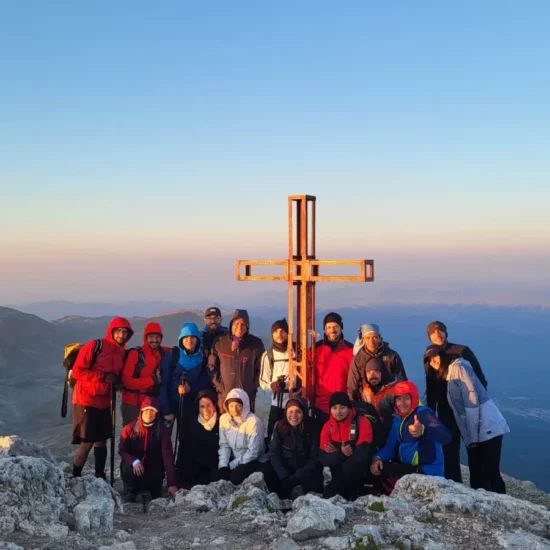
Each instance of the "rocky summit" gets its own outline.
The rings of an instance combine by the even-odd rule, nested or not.
[[[535,550],[550,549],[550,512],[546,506],[510,496],[472,490],[465,486],[440,478],[410,474],[399,481],[391,497],[364,496],[351,503],[339,497],[327,500],[311,494],[300,497],[293,502],[282,501],[274,494],[269,494],[261,473],[252,474],[239,488],[226,481],[179,491],[173,499],[161,498],[149,503],[139,502],[122,506],[120,496],[105,481],[89,476],[73,479],[48,450],[16,436],[0,438],[0,550],[40,549],[59,550],[146,550],[210,548],[218,549],[277,550],[375,550],[379,549],[420,550],[491,549]]]

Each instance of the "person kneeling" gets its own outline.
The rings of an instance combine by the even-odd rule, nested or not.
[[[394,389],[395,405],[395,412],[390,432],[385,446],[376,453],[371,465],[371,473],[376,476],[382,476],[382,485],[387,494],[391,493],[396,480],[408,474],[415,473],[438,476],[444,476],[443,456],[441,445],[448,444],[452,437],[450,432],[439,420],[431,409],[420,404],[418,390],[414,383],[408,381],[397,383]]]
[[[331,468],[332,479],[323,491],[323,497],[329,498],[338,494],[351,501],[361,494],[370,461],[373,433],[371,423],[365,416],[356,413],[346,392],[337,392],[332,394],[329,401],[330,413],[329,419],[322,428],[320,439],[320,461],[322,465]]]
[[[170,434],[159,417],[159,407],[157,398],[145,397],[142,403],[138,419],[126,425],[121,433],[119,445],[119,453],[122,459],[120,467],[121,477],[128,492],[127,501],[134,502],[140,490],[148,490],[153,499],[161,497],[162,484],[165,472],[167,476],[168,492],[171,497],[177,492],[174,458]]]
[[[250,475],[259,470],[261,466],[260,462],[264,462],[264,427],[260,418],[250,412],[250,404],[248,395],[243,389],[233,389],[228,393],[224,403],[224,408],[228,411],[221,416],[219,427],[219,477],[230,481],[237,486]]]
[[[285,499],[310,492],[322,493],[323,481],[321,465],[318,461],[319,447],[319,431],[315,422],[307,416],[307,404],[302,399],[292,398],[287,402],[285,409],[285,417],[275,424],[268,457],[270,461],[266,465],[264,469],[265,480],[270,490],[277,493],[279,497]]]
[[[182,426],[179,451],[176,464],[181,488],[188,489],[196,485],[206,485],[219,478],[218,473],[219,426],[220,416],[217,407],[217,396],[213,390],[204,390],[199,392],[196,399],[197,409],[196,417]]]

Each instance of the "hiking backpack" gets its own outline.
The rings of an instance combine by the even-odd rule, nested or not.
[[[85,344],[81,343],[72,343],[64,347],[64,359],[62,363],[63,366],[66,370],[62,400],[61,415],[65,419],[67,412],[68,398],[69,388],[73,388],[77,382],[72,376],[72,369],[80,351]],[[102,348],[102,339],[96,339],[94,346],[90,367],[94,364]]]

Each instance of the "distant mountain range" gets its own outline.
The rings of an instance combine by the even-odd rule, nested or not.
[[[508,420],[513,433],[506,435],[503,452],[503,471],[521,479],[528,478],[550,493],[550,479],[547,474],[550,462],[550,356],[546,346],[550,335],[550,309],[537,307],[494,307],[483,305],[456,306],[450,305],[424,305],[380,304],[368,307],[336,308],[343,316],[345,337],[352,342],[361,323],[378,322],[385,339],[401,354],[410,378],[424,390],[423,352],[427,343],[426,326],[431,320],[440,319],[448,325],[451,341],[468,344],[478,356],[489,382],[489,390]],[[135,330],[131,345],[140,345],[145,324],[151,320],[159,321],[164,329],[166,345],[175,345],[182,322],[194,322],[202,326],[205,303],[197,308],[177,309],[170,302],[169,313],[146,314],[160,302],[132,302],[128,310],[141,313],[138,317],[114,309],[101,316],[83,316],[66,309],[61,317],[49,323],[35,315],[0,306],[0,426],[31,418],[36,425],[60,422],[58,409],[64,371],[61,366],[64,345],[69,342],[84,341],[103,336],[107,324],[114,314],[128,315]],[[269,343],[271,322],[287,313],[282,305],[250,307],[252,331]],[[316,317],[317,330],[322,333],[322,319],[327,311],[319,311]],[[227,322],[231,307],[221,306]]]

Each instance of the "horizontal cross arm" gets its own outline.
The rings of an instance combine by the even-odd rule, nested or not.
[[[260,281],[288,281],[289,273],[288,260],[238,260],[236,268],[236,277],[238,281],[247,281],[251,280]],[[262,267],[271,266],[284,266],[284,275],[252,275],[252,266],[258,266]],[[244,274],[241,272],[244,266]]]

